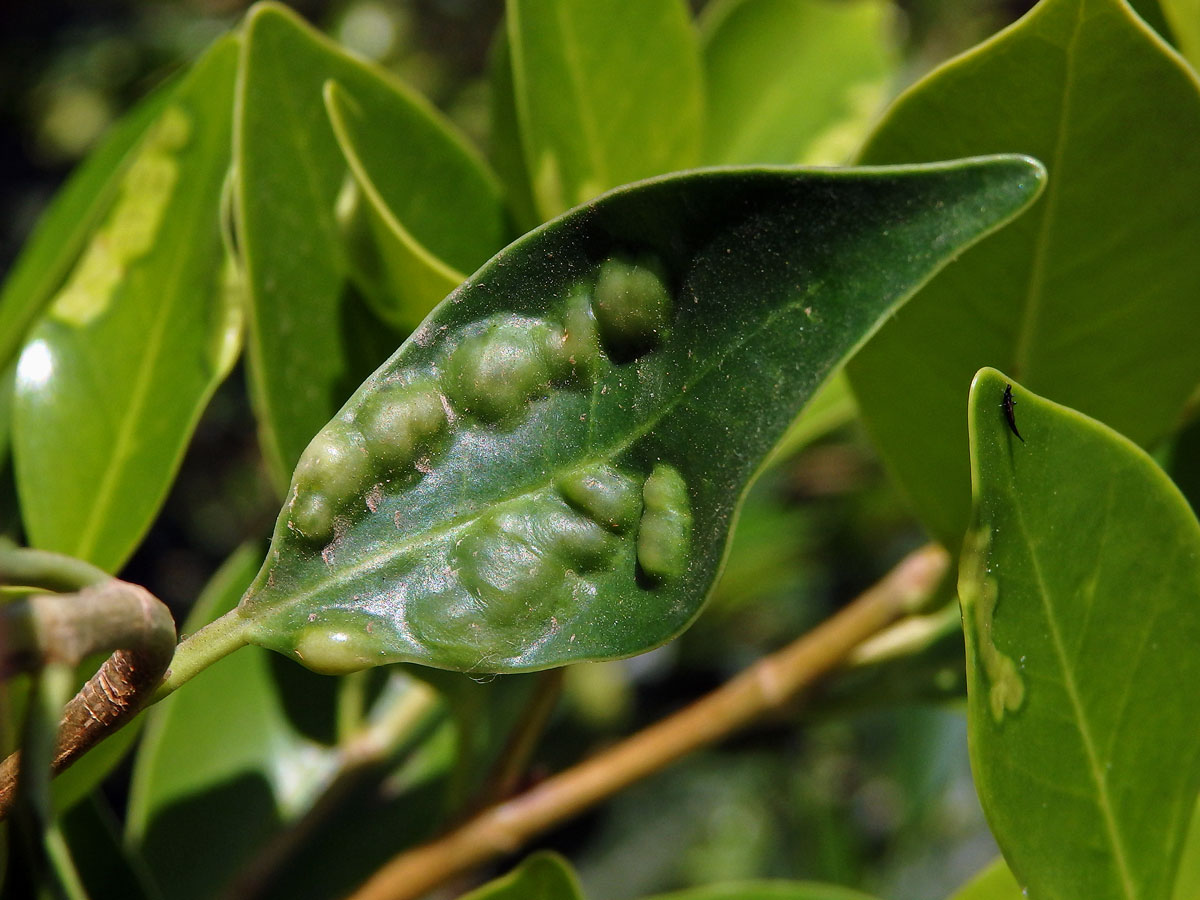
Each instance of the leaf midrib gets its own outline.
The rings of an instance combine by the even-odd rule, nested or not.
[[[1049,599],[1050,594],[1030,531],[1026,523],[1022,507],[1014,495],[1012,504],[1020,531],[1027,546],[1041,604],[1053,645],[1057,662],[1063,677],[1063,684],[1076,720],[1081,741],[1088,764],[1088,771],[1096,787],[1096,804],[1101,813],[1125,897],[1136,900],[1137,892],[1133,880],[1095,743],[1068,658],[1064,641]]]
[[[1028,384],[1032,382],[1031,359],[1032,347],[1043,307],[1052,226],[1061,192],[1056,188],[1066,151],[1067,131],[1065,124],[1061,124],[1056,135],[1045,204],[1034,243],[1024,313],[1021,317],[1013,355],[1013,376]],[[1076,46],[1084,19],[1083,4],[1076,6],[1076,18],[1073,31],[1065,48],[1066,70],[1063,88],[1060,123],[1065,123],[1070,114],[1074,89]]]

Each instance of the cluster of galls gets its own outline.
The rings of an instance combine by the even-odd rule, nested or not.
[[[601,264],[595,279],[577,284],[565,301],[561,323],[500,316],[458,340],[435,377],[407,383],[385,382],[368,392],[350,418],[334,420],[310,443],[296,470],[288,513],[289,528],[313,543],[326,543],[334,536],[337,516],[360,515],[368,507],[367,491],[381,480],[411,472],[423,457],[432,457],[445,442],[452,424],[463,414],[489,425],[506,426],[525,413],[531,401],[546,396],[554,385],[590,386],[603,352],[619,361],[645,354],[663,339],[674,307],[658,262],[644,258],[636,260],[610,259]],[[587,571],[589,554],[597,561],[611,556],[605,541],[629,526],[601,516],[581,526],[564,518],[556,523],[563,531],[551,542],[571,548],[572,566]],[[665,554],[652,548],[660,539],[647,539],[648,572],[658,571]],[[664,534],[666,519],[654,512],[647,496],[650,534]],[[613,488],[620,496],[632,496],[640,510],[639,492]]]

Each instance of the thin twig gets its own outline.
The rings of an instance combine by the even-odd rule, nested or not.
[[[564,682],[565,668],[556,668],[537,673],[537,683],[534,688],[534,693],[513,730],[489,778],[479,807],[503,801],[516,793],[525,774],[531,757],[560,698]]]
[[[502,855],[513,853],[531,838],[696,749],[718,741],[770,711],[783,706],[825,674],[842,664],[858,645],[922,603],[937,585],[949,562],[945,550],[929,546],[905,558],[882,581],[803,637],[754,665],[717,690],[679,712],[647,728],[606,751],[547,780],[526,793],[489,808],[441,838],[398,855],[373,875],[349,900],[413,900],[457,874]]]

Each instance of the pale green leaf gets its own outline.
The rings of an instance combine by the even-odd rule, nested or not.
[[[669,171],[688,168],[699,163],[702,134],[703,92],[698,40],[685,3],[674,0],[510,0],[507,24],[518,122],[527,169],[540,217],[550,218],[613,187]]]
[[[1168,900],[1200,784],[1200,740],[1191,693],[1180,687],[1200,680],[1200,525],[1180,493],[1147,454],[1105,425],[1012,384],[1011,418],[1024,440],[1016,436],[1003,406],[1008,381],[998,371],[984,368],[973,381],[968,408],[975,521],[964,543],[959,585],[967,643],[969,731],[973,773],[985,814],[1014,874],[1035,900]]]
[[[147,130],[123,176],[116,197],[42,321],[31,334],[18,363],[14,411],[13,446],[23,518],[31,545],[80,557],[115,572],[135,549],[164,499],[201,412],[231,365],[240,336],[241,306],[230,266],[222,266],[224,254],[218,225],[222,188],[229,162],[231,110],[239,41],[231,36],[218,41],[180,82],[160,115]]]
[[[703,23],[705,78],[707,96],[705,164],[785,163],[840,164],[855,152],[886,101],[890,81],[898,65],[894,34],[896,11],[889,0],[719,0],[706,8]]]

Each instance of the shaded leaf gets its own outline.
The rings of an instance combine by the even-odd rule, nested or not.
[[[511,872],[465,895],[461,900],[584,900],[576,878],[566,860],[557,854],[543,851],[530,856]]]
[[[510,46],[504,26],[497,31],[490,52],[488,66],[488,80],[490,91],[490,120],[491,128],[488,138],[489,158],[503,183],[509,209],[520,233],[530,230],[540,224],[541,219],[536,210],[533,189],[526,166],[518,121],[514,88]]]
[[[670,639],[697,614],[721,566],[731,522],[751,477],[808,397],[902,300],[961,248],[1020,212],[1040,190],[1041,168],[1026,158],[1004,157],[904,169],[846,171],[718,170],[661,178],[616,191],[523,238],[497,256],[446,300],[312,442],[295,474],[265,566],[240,606],[249,640],[294,656],[317,671],[342,672],[386,662],[409,661],[468,671],[515,671],[638,653]]]
[[[973,381],[969,408],[975,523],[964,544],[959,586],[968,651],[968,688],[972,765],[983,808],[1011,869],[1033,898],[1167,899],[1200,784],[1200,740],[1190,695],[1178,687],[1200,678],[1200,606],[1200,525],[1172,483],[1142,450],[1104,425],[1013,385],[1014,412],[1024,443],[1013,434],[1001,408],[1006,376],[986,368]]]
[[[1171,432],[1184,402],[1200,379],[1200,255],[1200,219],[1193,212],[1200,181],[1200,94],[1196,78],[1120,0],[1045,0],[1015,25],[935,72],[899,98],[862,153],[865,163],[909,162],[988,152],[1027,152],[1047,162],[1050,175],[1046,197],[1012,228],[967,253],[925,288],[847,367],[861,413],[896,481],[909,496],[925,526],[940,540],[955,547],[967,525],[969,501],[963,400],[972,375],[983,365],[1000,366],[1035,389],[1102,420],[1144,446]]]
[[[362,214],[374,243],[369,253],[376,312],[406,331],[411,331],[440,300],[507,242],[508,233],[500,186],[481,160],[425,102],[382,80],[372,85],[360,85],[352,94],[336,82],[327,82],[324,91],[325,105],[338,143],[361,194]]]
[[[705,164],[788,163],[835,164],[844,162],[859,146],[885,102],[890,79],[899,64],[892,33],[895,11],[889,0],[721,0],[708,6],[703,20],[705,83],[707,90]]]
[[[246,274],[248,303],[248,375],[268,468],[277,485],[282,486],[306,444],[362,378],[396,346],[400,339],[370,314],[347,281],[349,265],[343,245],[345,237],[335,215],[335,204],[347,176],[345,162],[327,117],[322,96],[323,84],[333,78],[354,96],[390,96],[398,105],[407,103],[381,71],[349,55],[280,4],[257,4],[247,17],[239,83],[234,152],[237,175],[235,211]]]
[[[239,42],[230,36],[217,42],[178,85],[160,116],[147,131],[120,183],[120,192],[20,356],[15,393],[13,447],[23,517],[31,545],[82,558],[115,572],[134,550],[161,505],[197,421],[214,389],[232,365],[240,339],[241,306],[223,259],[218,219],[222,186],[229,163],[231,105]]]
[[[703,89],[698,40],[686,5],[679,0],[512,0],[506,8],[517,116],[527,170],[540,216],[546,220],[613,187],[669,171],[688,168],[699,163],[702,135]],[[646,44],[647,35],[654,35],[652,52]]]
[[[298,735],[285,714],[270,670],[268,654],[257,648],[244,648],[207,668],[182,690],[163,700],[147,713],[146,732],[135,763],[126,823],[127,842],[142,852],[154,877],[174,897],[212,897],[287,819],[306,808],[306,801],[335,762],[335,754]],[[182,629],[188,633],[234,607],[256,571],[262,548],[248,544],[235,552],[209,583]]]

